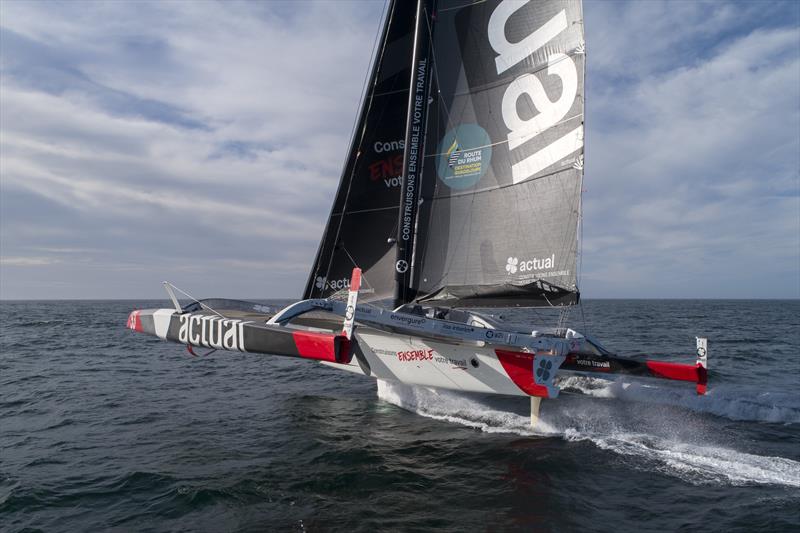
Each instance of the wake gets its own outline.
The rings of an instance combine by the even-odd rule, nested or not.
[[[543,403],[540,422],[535,430],[530,428],[528,414],[519,414],[499,400],[452,391],[431,389],[378,380],[378,397],[383,400],[426,417],[471,427],[487,433],[507,433],[528,436],[558,437],[568,441],[588,441],[600,448],[622,455],[636,457],[644,466],[681,479],[693,484],[716,483],[737,485],[768,484],[800,488],[800,462],[786,458],[756,455],[705,442],[710,437],[707,425],[702,420],[693,420],[669,407],[658,407],[644,411],[633,404],[588,401],[584,398],[563,396],[556,401]],[[594,383],[593,396],[617,394],[613,387],[606,389]]]
[[[622,379],[611,380],[582,376],[565,376],[558,383],[561,389],[567,391],[576,391],[589,396],[604,398],[614,398],[629,401],[668,405],[686,408],[696,412],[708,413],[734,420],[792,424],[800,423],[800,395],[784,392],[772,392],[761,389],[748,389],[740,385],[714,385],[704,396],[699,396],[692,390],[667,384],[658,384],[643,382],[633,382]]]

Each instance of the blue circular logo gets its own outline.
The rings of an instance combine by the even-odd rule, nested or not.
[[[462,124],[448,132],[441,141],[438,154],[437,173],[440,179],[444,184],[453,189],[467,189],[474,186],[488,170],[492,155],[491,141],[486,131],[480,126],[476,124]]]

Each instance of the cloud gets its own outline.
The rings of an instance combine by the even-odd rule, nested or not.
[[[25,298],[161,296],[160,280],[168,279],[192,293],[246,298],[297,296],[301,291],[334,195],[383,8],[382,2],[142,2],[130,3],[2,2],[0,10],[0,297]],[[799,12],[795,3],[661,2],[585,2],[588,60],[586,167],[582,288],[585,296],[800,296],[800,199],[800,115]]]
[[[55,264],[59,260],[48,257],[16,257],[13,256],[9,257],[0,257],[0,266],[32,267]]]
[[[53,295],[120,297],[131,294],[114,277],[118,269],[140,273],[136,293],[160,296],[160,286],[147,273],[152,269],[180,284],[183,280],[231,296],[293,296],[301,290],[335,191],[381,12],[381,4],[319,2],[302,4],[204,3],[74,4],[2,3],[0,159],[2,222],[0,248],[3,257],[33,257],[35,249],[82,248],[81,254],[53,254],[52,282],[30,283],[22,262],[5,262],[0,277],[2,297],[49,297]],[[54,281],[70,280],[73,289]]]
[[[708,22],[685,16],[675,46],[682,50],[688,44],[718,40],[696,54],[676,55],[663,48],[660,55],[670,58],[649,66],[646,60],[625,62],[627,47],[620,49],[621,67],[634,66],[627,75],[608,79],[588,100],[583,289],[590,295],[619,296],[650,295],[681,297],[800,297],[800,208],[798,175],[800,168],[800,64],[798,26],[744,28],[733,34],[725,21],[742,20],[738,11],[752,6],[680,4],[678,10],[701,11],[719,7]],[[657,3],[637,3],[638,9],[660,10]],[[657,29],[653,38],[656,48],[672,39],[659,40]]]

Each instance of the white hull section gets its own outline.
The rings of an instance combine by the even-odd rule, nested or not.
[[[392,333],[388,334],[361,327],[355,334],[368,369],[355,356],[349,364],[323,363],[329,366],[370,376],[377,379],[431,387],[473,392],[528,396],[511,378],[493,349],[476,345],[472,347],[431,341]]]

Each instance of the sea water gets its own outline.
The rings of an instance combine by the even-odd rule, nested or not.
[[[87,531],[239,531],[414,530],[677,531],[788,531],[800,527],[800,301],[595,300],[572,313],[570,325],[595,336],[617,354],[693,362],[694,335],[709,337],[709,393],[698,398],[691,384],[632,378],[608,380],[574,376],[561,379],[562,397],[542,403],[540,426],[530,430],[527,399],[471,395],[379,382],[305,361],[250,354],[219,352],[206,357],[191,357],[183,347],[123,329],[128,312],[135,308],[168,306],[167,302],[0,302],[0,530]],[[541,320],[538,311],[509,312],[513,322]]]

